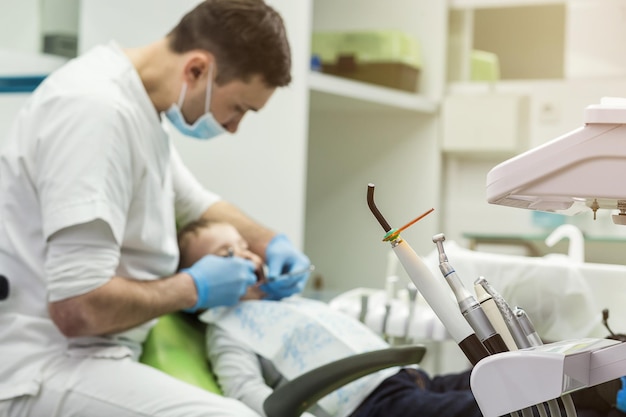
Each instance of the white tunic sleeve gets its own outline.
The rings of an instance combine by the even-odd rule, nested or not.
[[[111,279],[119,262],[120,252],[110,229],[106,223],[100,220],[90,222],[63,229],[50,237],[45,263],[47,281],[48,302],[55,302],[86,293],[103,285]]]
[[[99,219],[109,224],[118,244],[122,242],[126,221],[126,215],[133,195],[133,158],[135,154],[136,138],[130,137],[129,118],[124,109],[111,105],[112,100],[104,94],[94,94],[88,97],[82,96],[79,101],[71,96],[51,99],[39,105],[40,134],[30,155],[35,155],[33,171],[36,175],[33,180],[38,191],[42,211],[43,231],[46,238],[63,228]]]

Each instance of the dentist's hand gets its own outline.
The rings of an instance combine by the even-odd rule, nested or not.
[[[261,290],[268,294],[267,299],[278,300],[301,292],[304,288],[310,274],[310,262],[309,258],[297,249],[296,249],[285,235],[280,234],[274,237],[267,246],[266,253],[266,263],[268,267],[268,278],[277,277],[275,281],[269,281],[260,286]],[[286,277],[280,277],[280,275],[296,271],[306,271],[299,274]]]
[[[196,287],[198,299],[195,306],[184,311],[189,312],[195,312],[202,309],[208,309],[219,306],[231,306],[237,303],[244,294],[248,287],[256,283],[255,266],[253,262],[239,257],[223,257],[212,255],[206,255],[191,266],[180,271],[190,275]]]

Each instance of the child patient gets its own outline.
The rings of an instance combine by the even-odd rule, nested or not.
[[[225,395],[239,399],[261,415],[265,415],[262,404],[278,384],[337,359],[371,350],[383,349],[388,346],[380,337],[361,323],[342,313],[333,310],[324,303],[295,296],[278,301],[262,300],[264,295],[257,285],[249,288],[242,300],[246,300],[231,308],[218,308],[207,311],[199,318],[207,323],[207,351],[214,372]],[[431,378],[424,372],[416,368],[390,368],[359,379],[333,392],[319,402],[311,411],[315,416],[377,416],[386,417],[409,414],[423,416],[471,417],[482,415],[469,389],[469,373]],[[247,243],[231,224],[200,221],[187,227],[180,233],[179,240],[181,247],[181,268],[188,266],[204,255],[241,256],[254,262],[262,272],[261,259],[247,249]]]
[[[259,283],[249,288],[238,304],[232,307],[215,308],[203,313],[199,318],[207,324],[207,354],[224,395],[238,399],[264,417],[263,403],[277,386],[306,372],[341,358],[373,350],[383,349],[389,345],[361,322],[331,308],[325,303],[294,296],[279,301],[263,300],[265,295],[259,288],[265,278],[261,258],[249,251],[247,243],[233,226],[227,223],[216,223],[200,220],[185,227],[178,235],[181,254],[180,268],[186,268],[206,254],[222,256],[239,256],[249,260],[257,266]],[[431,377],[416,366],[403,368],[389,368],[358,379],[321,399],[306,415],[320,417],[388,417],[409,415],[423,417],[479,417],[481,413],[469,388],[469,372]],[[603,414],[582,414],[578,416],[594,416]]]

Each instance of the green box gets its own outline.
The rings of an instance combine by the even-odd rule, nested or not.
[[[407,34],[396,30],[380,30],[376,31],[325,32],[314,33],[312,39],[312,54],[320,58],[323,72],[352,79],[407,91],[414,92],[418,90],[418,75],[422,65],[420,45],[418,41]]]

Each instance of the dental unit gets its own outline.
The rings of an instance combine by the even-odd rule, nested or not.
[[[616,379],[626,374],[626,345],[616,340],[593,338],[574,339],[542,344],[524,310],[518,307],[514,312],[504,298],[481,276],[475,283],[476,299],[464,287],[449,262],[443,248],[444,235],[435,235],[432,241],[437,244],[439,256],[439,269],[448,283],[448,287],[438,280],[400,234],[401,229],[392,229],[374,203],[374,185],[369,183],[367,199],[368,206],[386,233],[382,241],[388,241],[413,283],[461,349],[469,361],[474,365],[471,376],[471,389],[484,417],[496,417],[505,415],[532,416],[532,409],[537,410],[540,417],[561,417],[561,411],[558,402],[559,398],[567,417],[576,417],[576,412],[569,394],[574,391]],[[471,326],[466,313],[479,309],[481,313],[477,322],[481,324],[490,323],[492,327]],[[487,348],[484,343],[489,335],[499,334],[498,350]],[[507,197],[498,201],[510,203],[516,199]],[[538,200],[556,202],[557,198]],[[534,205],[543,209],[548,206]],[[626,191],[624,201],[626,207]]]
[[[592,211],[595,220],[597,209],[619,210],[612,218],[615,225],[626,225],[626,186],[622,179],[626,164],[626,99],[603,98],[599,104],[588,106],[584,112],[584,126],[497,165],[487,175],[487,201],[492,204],[572,215]],[[594,386],[626,375],[626,344],[616,340],[585,338],[551,343],[491,356],[479,362],[472,371],[471,382],[472,391],[485,417],[494,417],[525,407],[561,397],[567,413],[575,415],[575,411],[566,394],[582,388]],[[516,390],[505,389],[506,385],[513,382],[509,375],[515,375]],[[529,336],[530,343],[534,345],[539,341]],[[526,329],[526,334],[532,335],[532,329]]]
[[[394,236],[389,241],[402,266],[435,313],[443,323],[452,337],[472,364],[476,364],[482,359],[489,355],[488,351],[480,341],[468,323],[462,318],[454,301],[450,296],[449,291],[441,282],[434,277],[423,261],[406,241],[401,238],[397,230],[393,230],[378,209],[374,201],[374,185],[369,183],[367,193],[367,202],[370,209],[388,236]]]

